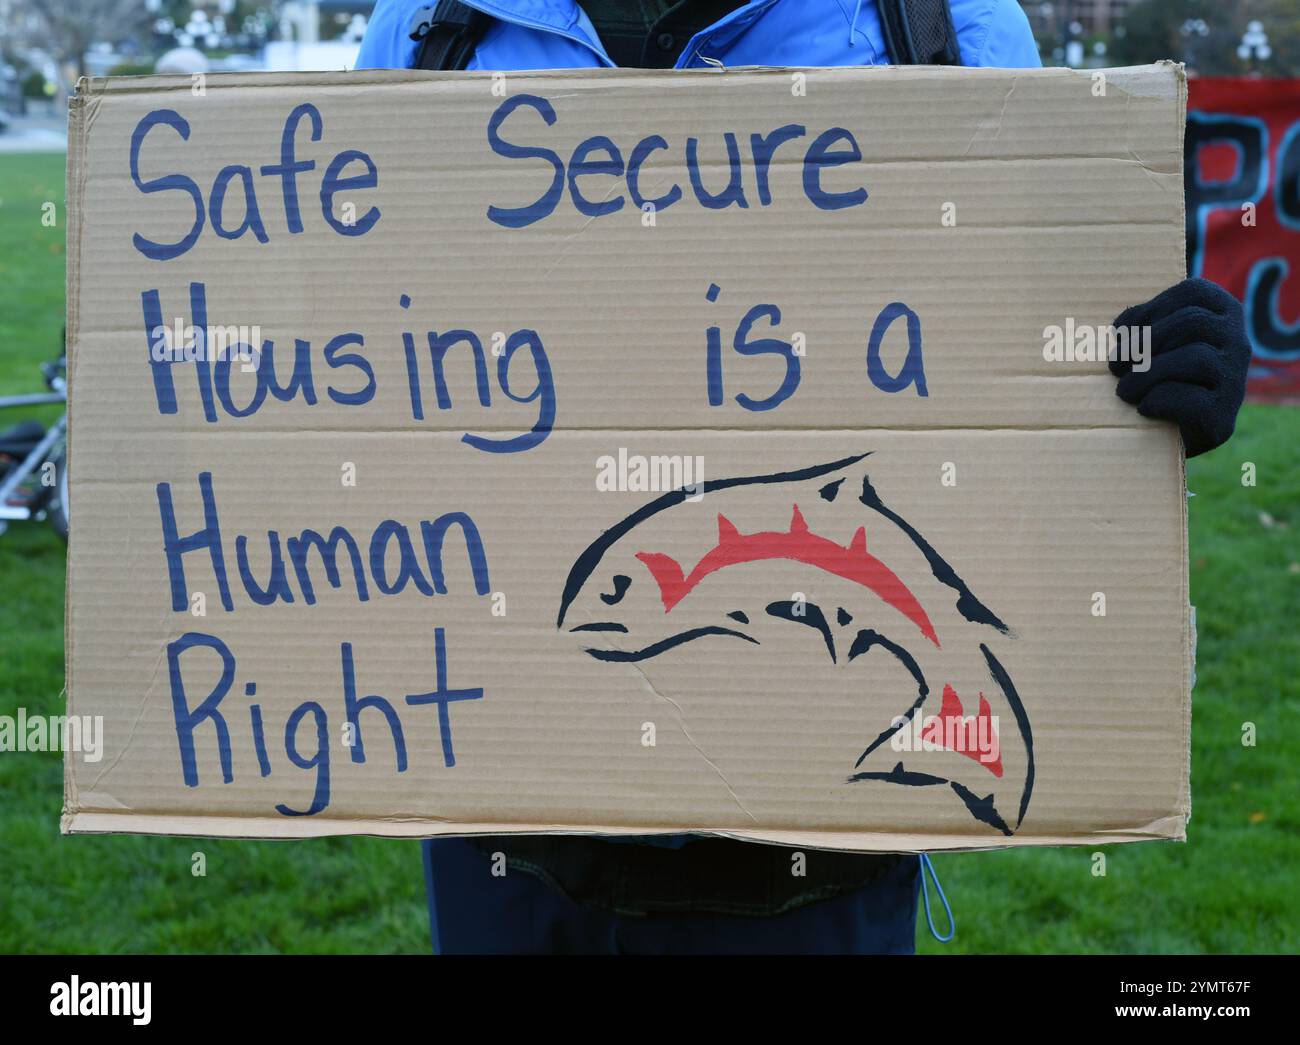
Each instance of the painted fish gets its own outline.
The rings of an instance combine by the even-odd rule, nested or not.
[[[893,674],[877,731],[859,738],[843,778],[849,784],[938,789],[954,796],[974,820],[997,834],[1014,835],[1027,812],[1034,784],[1033,740],[1028,715],[1007,670],[994,650],[1015,636],[920,533],[876,494],[862,454],[798,470],[704,481],[702,499],[698,485],[660,495],[605,531],[580,554],[566,577],[556,627],[581,639],[584,655],[605,663],[642,663],[666,656],[692,656],[705,665],[724,643],[763,645],[764,628],[778,621],[810,629],[835,667],[870,662]],[[779,591],[777,578],[799,578],[800,591]]]

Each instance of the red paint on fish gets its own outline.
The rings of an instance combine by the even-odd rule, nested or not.
[[[995,758],[985,762],[981,748],[980,738],[983,725],[983,736],[996,745],[998,740],[996,726],[992,719],[990,707],[983,693],[979,693],[980,702],[978,715],[971,722],[966,719],[962,702],[951,685],[945,684],[940,714],[922,730],[921,740],[938,743],[983,765],[996,777],[1001,778],[1004,773],[999,749]],[[951,746],[946,742],[949,736],[959,739],[957,744]]]
[[[901,579],[867,551],[865,527],[860,527],[845,547],[812,532],[795,503],[789,531],[764,531],[742,535],[733,523],[718,514],[718,544],[703,556],[687,576],[678,561],[663,553],[638,552],[635,556],[648,567],[659,587],[665,612],[669,612],[707,576],[728,566],[749,562],[783,559],[805,563],[868,588],[911,620],[937,648],[940,644],[930,620],[914,595]]]

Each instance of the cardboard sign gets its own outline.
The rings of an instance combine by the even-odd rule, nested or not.
[[[1142,366],[1143,336],[1106,325],[1183,275],[1183,71],[1169,64],[1088,74],[1062,70],[863,69],[428,75],[384,73],[88,80],[74,102],[69,163],[72,519],[68,609],[68,714],[103,721],[103,759],[67,758],[65,829],[279,837],[497,832],[706,833],[871,851],[1182,838],[1187,817],[1190,655],[1183,470],[1177,434],[1118,401],[1105,359],[1110,343]]]

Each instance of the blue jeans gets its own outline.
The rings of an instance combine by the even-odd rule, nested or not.
[[[765,918],[695,912],[623,915],[577,903],[539,877],[513,869],[499,878],[491,874],[491,857],[462,839],[437,839],[423,842],[433,951],[442,954],[732,954],[755,953],[808,954],[913,954],[919,885],[919,860],[908,860],[873,885]]]

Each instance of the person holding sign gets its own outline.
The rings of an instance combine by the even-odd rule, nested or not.
[[[925,858],[907,854],[796,853],[781,847],[709,838],[621,840],[542,836],[426,841],[424,852],[434,950],[443,953],[666,952],[911,953]],[[378,0],[361,47],[358,68],[468,69],[493,71],[607,67],[698,69],[708,66],[817,66],[931,64],[1024,68],[1041,64],[1026,17],[1015,0],[590,0],[439,0]],[[1250,353],[1240,305],[1218,286],[1193,278],[1118,316],[1115,327],[1150,328],[1150,356],[1142,364],[1111,358],[1119,396],[1143,414],[1178,424],[1189,457],[1213,449],[1230,437],[1243,396]]]

